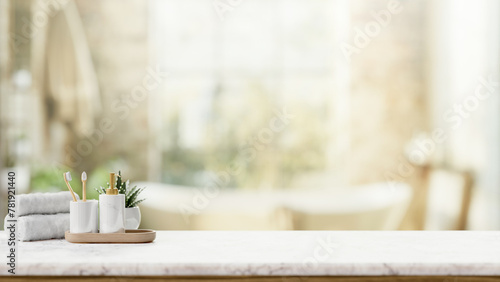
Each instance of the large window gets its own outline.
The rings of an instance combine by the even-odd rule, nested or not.
[[[348,28],[343,22],[332,16],[342,8],[341,1],[299,1],[262,0],[223,2],[169,0],[171,1],[151,1],[151,30],[152,60],[159,63],[161,69],[168,72],[170,77],[155,93],[152,110],[157,112],[157,143],[154,150],[161,152],[161,175],[164,182],[188,185],[203,185],[211,174],[226,170],[233,160],[244,159],[245,170],[231,178],[230,187],[285,187],[302,186],[303,178],[329,179],[331,185],[342,171],[339,164],[345,151],[339,150],[339,120],[345,119],[346,111],[338,111],[348,94],[341,87],[347,82],[344,68],[339,76],[339,65],[345,64],[345,58],[337,57],[339,30]],[[276,121],[284,112],[293,115],[293,119]]]

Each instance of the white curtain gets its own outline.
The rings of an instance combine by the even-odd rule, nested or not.
[[[430,1],[431,17],[429,44],[430,59],[429,76],[430,95],[429,99],[432,105],[433,127],[444,129],[447,133],[446,141],[439,147],[437,163],[456,169],[473,171],[475,183],[468,225],[468,229],[500,229],[500,113],[499,86],[491,88],[491,95],[483,100],[474,97],[476,89],[481,88],[481,94],[487,91],[481,80],[500,81],[499,73],[500,3],[494,0],[470,1],[461,0],[457,1]]]
[[[53,1],[56,5],[50,7],[59,7],[59,11],[48,14],[48,22],[40,28],[33,40],[33,67],[34,87],[42,107],[41,115],[42,121],[40,125],[44,130],[40,133],[43,137],[38,139],[46,146],[39,146],[40,150],[48,152],[52,156],[62,154],[54,151],[62,149],[67,141],[75,138],[82,138],[91,134],[94,128],[94,122],[101,109],[98,84],[89,49],[80,17],[75,2]],[[33,14],[41,13],[40,9],[47,1],[35,1]],[[49,144],[59,143],[58,148],[48,148]]]

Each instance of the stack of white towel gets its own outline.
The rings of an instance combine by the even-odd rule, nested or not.
[[[70,229],[70,218],[69,214],[70,208],[70,202],[72,198],[70,191],[68,191],[53,193],[38,193],[17,195],[15,213],[17,217],[16,231],[18,240],[25,241],[29,241],[64,238],[65,231]],[[10,219],[8,214],[4,222],[4,230],[8,225],[6,220]]]

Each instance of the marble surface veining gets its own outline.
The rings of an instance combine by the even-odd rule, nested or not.
[[[443,231],[439,232],[421,231],[158,231],[156,240],[152,243],[144,244],[75,244],[62,240],[52,240],[32,242],[19,242],[17,275],[186,275],[190,276],[203,275],[245,275],[286,276],[290,275],[315,276],[344,275],[500,275],[500,232],[492,231],[478,232],[474,231]],[[3,254],[7,253],[6,231],[0,233],[0,248]],[[0,275],[7,275],[6,257],[2,256],[4,261],[0,265]]]

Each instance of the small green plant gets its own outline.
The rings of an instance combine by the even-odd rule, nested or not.
[[[138,188],[140,187],[135,186],[129,190],[129,180],[123,182],[120,170],[117,176],[115,188],[117,188],[119,194],[125,194],[125,207],[127,208],[136,207],[140,203],[146,199],[138,199],[138,197],[146,187]],[[106,194],[106,188],[101,186],[95,189],[99,194]],[[109,188],[109,183],[107,183],[107,187]]]

